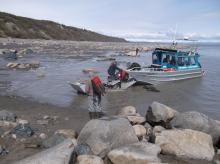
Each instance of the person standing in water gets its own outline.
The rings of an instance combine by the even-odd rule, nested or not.
[[[138,56],[139,50],[139,48],[136,48],[136,56]]]
[[[103,113],[101,107],[101,100],[103,95],[104,97],[105,90],[104,86],[101,81],[99,77],[96,75],[90,72],[89,75],[89,79],[86,83],[86,87],[85,90],[88,95],[88,99],[89,105],[88,109],[89,111],[89,115],[90,119],[94,119],[99,118],[103,116]]]

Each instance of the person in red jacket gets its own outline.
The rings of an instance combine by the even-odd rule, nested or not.
[[[86,82],[86,86],[85,90],[88,95],[89,109],[88,107],[90,119],[92,119],[99,118],[103,116],[103,114],[101,106],[101,99],[105,92],[104,87],[99,77],[96,75],[92,73],[89,74],[90,79]]]

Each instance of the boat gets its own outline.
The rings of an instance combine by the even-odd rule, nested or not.
[[[72,88],[76,90],[78,94],[86,94],[86,89],[85,91],[86,87],[86,86],[84,82],[68,82]]]
[[[123,70],[118,71],[116,74],[117,79],[113,79],[109,76],[107,79],[107,82],[104,83],[104,85],[107,91],[122,91],[130,87],[136,83],[136,80],[133,78],[129,78],[127,75],[126,77],[127,73]],[[73,88],[77,91],[78,94],[82,94],[86,95],[86,86],[85,81],[81,82],[68,82],[72,87]],[[123,78],[121,77],[126,76]]]
[[[130,74],[128,75],[134,78],[135,78],[137,82],[140,82],[148,84],[153,84],[153,85],[162,83],[167,82],[182,80],[195,78],[202,77],[204,73],[204,72],[200,63],[199,60],[200,55],[196,52],[190,51],[182,51],[174,49],[169,49],[157,48],[153,51],[152,56],[152,64],[149,66],[141,66],[138,64],[129,67],[125,70]]]

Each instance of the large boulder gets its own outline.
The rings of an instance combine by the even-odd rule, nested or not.
[[[171,108],[165,105],[158,102],[153,102],[149,107],[146,114],[146,120],[153,125],[161,125],[165,127],[169,127],[169,123],[174,117],[178,112]]]
[[[66,138],[64,135],[59,134],[55,134],[53,135],[48,138],[44,140],[43,141],[41,145],[42,147],[46,148],[50,148],[63,142]]]
[[[140,142],[138,143],[132,144],[122,147],[118,148],[113,150],[108,153],[108,157],[111,161],[114,164],[139,164],[152,163],[156,163],[160,162],[160,158],[159,160],[158,155],[159,154],[161,150],[160,147],[154,144],[146,142]]]
[[[179,128],[187,129],[191,129],[204,132],[211,135],[213,139],[213,143],[216,145],[217,144],[219,144],[220,130],[220,122],[212,119],[207,116],[204,114],[194,111],[189,111],[191,112],[186,112],[178,114],[171,122],[172,127]]]
[[[104,162],[100,157],[92,155],[81,155],[77,157],[77,160],[76,164],[104,164]]]
[[[63,142],[56,146],[41,152],[17,162],[14,164],[69,164],[73,159],[72,160],[73,155],[74,147],[76,144],[76,140],[72,140],[68,139],[64,141]]]
[[[15,122],[17,117],[15,114],[6,110],[1,110],[0,113],[0,120],[5,121],[10,121]]]
[[[173,130],[165,130],[160,133],[156,133],[155,144],[159,145],[161,148],[161,153],[164,154],[168,154],[177,156],[177,157],[194,159],[209,160],[210,162],[213,158],[214,154],[214,150],[211,136],[207,134],[202,132],[196,131],[190,129],[186,129],[182,130],[175,129]]]
[[[128,120],[124,118],[112,117],[103,117],[103,118],[92,120],[87,123],[83,128],[80,133],[78,139],[78,144],[87,144],[91,149],[94,155],[99,155],[97,156],[103,157],[112,149],[129,144],[133,143],[138,142],[138,139],[135,134],[134,130]]]

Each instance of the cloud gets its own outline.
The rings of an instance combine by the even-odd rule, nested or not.
[[[220,33],[209,35],[211,34],[207,34],[189,33],[180,33],[164,32],[165,33],[161,32],[156,33],[152,32],[153,33],[133,33],[120,35],[120,37],[123,37],[127,39],[127,40],[136,41],[141,40],[139,41],[156,40],[167,40],[182,39],[186,38],[194,40],[219,40],[220,42]]]

